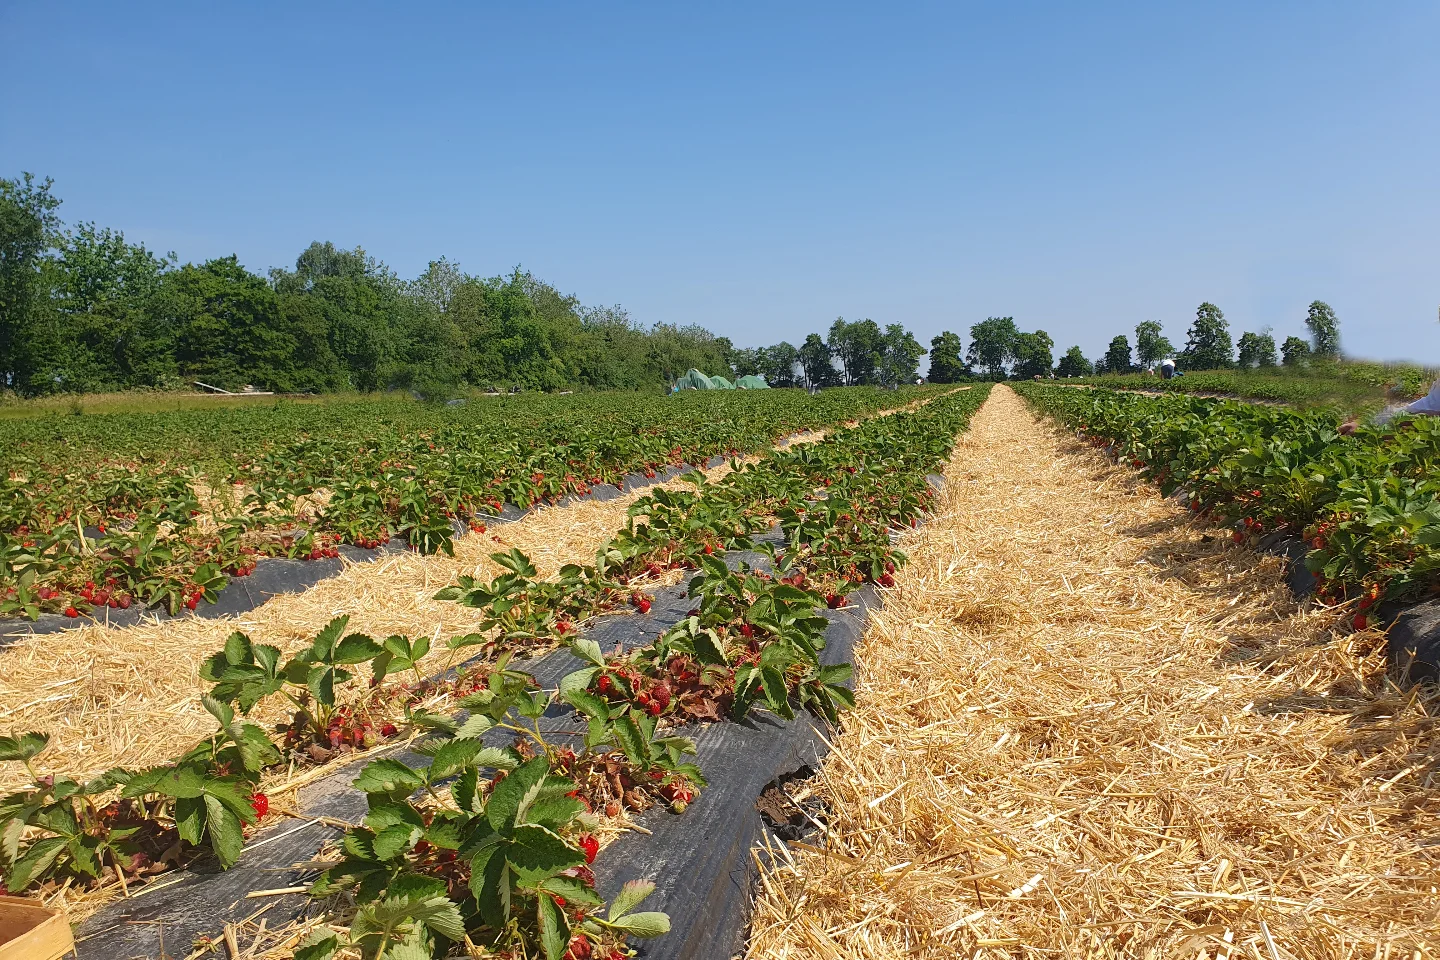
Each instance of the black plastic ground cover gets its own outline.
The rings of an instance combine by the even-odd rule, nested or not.
[[[147,609],[137,606],[124,610],[100,608],[94,617],[71,618],[48,612],[35,621],[11,617],[0,619],[0,649],[26,636],[56,633],[97,623],[118,627],[132,626],[145,622],[195,617],[210,619],[245,614],[278,595],[299,593],[343,571],[346,562],[361,563],[408,552],[408,546],[398,539],[372,549],[346,545],[339,547],[343,558],[308,560],[261,557],[249,577],[232,577],[226,587],[218,592],[215,603],[203,603],[194,610],[172,615],[162,608]],[[634,490],[664,482],[696,469],[688,464],[683,467],[669,467],[650,478],[641,473],[628,474],[622,479],[623,490],[612,484],[594,487],[588,494],[569,495],[553,504],[539,503],[523,509],[507,503],[499,513],[477,518],[490,526],[514,522],[546,507],[562,507],[587,500],[603,502],[621,497]],[[456,538],[469,534],[467,525],[453,521]],[[717,456],[707,462],[704,469],[711,469],[727,461],[727,457]]]
[[[755,867],[751,852],[765,827],[755,804],[766,787],[778,778],[817,766],[828,751],[829,733],[822,722],[805,713],[788,722],[764,713],[741,722],[691,724],[677,731],[696,740],[697,761],[710,783],[681,816],[658,806],[634,818],[649,833],[629,832],[609,847],[596,863],[597,890],[609,901],[631,879],[652,879],[658,888],[645,906],[671,915],[672,933],[652,941],[638,941],[639,956],[651,960],[730,960],[741,945],[751,909]],[[252,893],[302,886],[313,880],[321,868],[309,862],[326,842],[340,838],[342,829],[317,820],[286,819],[259,832],[230,871],[203,862],[162,877],[133,897],[115,902],[81,925],[77,941],[80,960],[125,960],[162,955],[184,956],[198,937],[219,938],[226,924],[243,921],[261,911],[271,929],[320,913],[320,903],[300,892],[251,898]],[[684,583],[654,591],[650,612],[604,616],[582,630],[606,652],[648,645],[688,614],[693,604]],[[427,757],[404,749],[368,755],[299,790],[298,805],[301,816],[356,823],[366,814],[366,796],[352,785],[361,768],[381,754],[419,768],[429,764]],[[827,664],[846,663],[879,601],[876,589],[869,585],[850,595],[850,607],[826,612],[830,619],[821,660]],[[586,666],[565,648],[514,666],[532,673],[542,686],[554,687],[564,675]],[[570,708],[557,705],[541,722],[547,738],[583,737],[585,726]],[[724,559],[733,569],[744,563],[764,569],[769,560],[759,551],[728,551]],[[486,743],[507,747],[514,735],[498,729],[485,736]],[[782,542],[777,528],[755,541]],[[931,486],[942,489],[943,477],[929,475]]]

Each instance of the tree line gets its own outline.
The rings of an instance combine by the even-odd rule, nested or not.
[[[1304,322],[1311,339],[1291,335],[1278,348],[1272,331],[1244,332],[1236,342],[1220,308],[1208,302],[1200,305],[1183,349],[1177,351],[1157,321],[1144,321],[1136,327],[1134,349],[1127,335],[1115,335],[1104,355],[1093,362],[1087,359],[1079,346],[1071,346],[1056,363],[1052,358],[1053,340],[1043,329],[1028,334],[1019,330],[1013,317],[989,318],[970,327],[971,343],[965,350],[960,335],[946,330],[931,340],[929,380],[938,384],[976,378],[991,379],[1047,377],[1073,377],[1152,370],[1167,358],[1173,358],[1180,370],[1261,369],[1280,367],[1300,368],[1315,360],[1334,360],[1340,358],[1339,321],[1330,305],[1317,300],[1310,305]]]
[[[659,389],[692,367],[716,373],[729,368],[733,345],[700,326],[659,323],[643,329],[619,307],[588,307],[518,268],[506,277],[475,277],[442,257],[413,280],[404,280],[364,251],[316,242],[299,254],[293,269],[275,267],[265,277],[248,271],[234,256],[181,265],[173,253],[160,255],[94,223],[62,224],[51,181],[26,174],[15,180],[0,179],[0,387],[25,395],[141,387],[176,388],[198,380],[227,390],[247,386],[285,392],[403,388],[442,393],[460,386],[539,389]]]
[[[1243,332],[1237,340],[1232,339],[1229,325],[1218,305],[1206,302],[1198,306],[1195,320],[1189,329],[1185,347],[1178,351],[1165,336],[1159,322],[1147,321],[1136,326],[1133,352],[1127,335],[1117,335],[1111,341],[1105,354],[1092,365],[1094,373],[1122,373],[1152,369],[1167,358],[1174,358],[1180,370],[1195,370],[1301,368],[1314,360],[1331,361],[1340,358],[1339,319],[1329,304],[1316,300],[1309,305],[1304,323],[1310,335],[1308,340],[1296,335],[1287,336],[1277,349],[1275,335],[1267,328],[1257,332]],[[1084,375],[1080,371],[1089,364],[1076,346],[1061,361],[1070,361],[1065,371],[1056,370],[1062,376]]]
[[[802,343],[744,349],[698,325],[636,324],[621,307],[589,307],[516,267],[509,276],[475,277],[443,257],[409,281],[363,251],[312,242],[289,268],[273,268],[263,277],[244,268],[235,256],[181,265],[173,252],[160,255],[92,222],[64,226],[51,182],[28,175],[0,182],[0,387],[25,395],[144,387],[175,388],[199,381],[229,390],[246,386],[283,392],[406,388],[440,395],[462,387],[540,389],[660,389],[692,367],[709,374],[762,375],[775,388],[914,383],[926,349],[903,325],[837,318],[824,336],[811,332]],[[1243,333],[1236,344],[1218,306],[1201,304],[1183,350],[1177,351],[1156,321],[1137,326],[1133,351],[1127,335],[1118,335],[1093,364],[1076,345],[1054,362],[1054,341],[1046,331],[1022,332],[1012,317],[992,317],[971,326],[968,348],[958,333],[944,331],[930,340],[928,378],[935,383],[1149,369],[1171,355],[1184,370],[1294,366],[1339,355],[1338,320],[1330,306],[1316,300],[1305,318],[1311,340],[1290,336],[1278,347],[1270,330]]]

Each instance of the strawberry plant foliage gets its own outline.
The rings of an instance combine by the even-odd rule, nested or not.
[[[456,531],[479,529],[508,503],[524,507],[619,482],[628,471],[647,474],[767,445],[791,430],[827,426],[922,394],[916,390],[886,395],[867,390],[841,390],[814,397],[791,393],[673,398],[614,396],[531,398],[437,409],[377,402],[113,418],[68,418],[65,422],[12,420],[0,427],[0,615],[35,616],[74,609],[76,615],[138,604],[177,612],[212,600],[231,578],[250,575],[259,557],[310,559],[338,556],[340,543],[372,548],[398,538],[420,553],[452,552]],[[213,451],[192,449],[198,430]]]

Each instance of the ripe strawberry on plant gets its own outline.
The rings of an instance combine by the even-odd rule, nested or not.
[[[649,612],[652,606],[652,602],[650,598],[644,594],[637,591],[632,593],[630,600],[632,604],[640,613],[645,614]]]
[[[251,806],[255,813],[257,819],[262,819],[268,814],[269,808],[268,798],[264,793],[255,792],[250,799]]]
[[[1367,629],[1369,620],[1366,615],[1362,613],[1357,613],[1352,619],[1351,623],[1353,628],[1358,631]]]
[[[592,834],[587,834],[582,835],[578,840],[578,845],[584,853],[587,865],[593,864],[600,847],[598,839]]]

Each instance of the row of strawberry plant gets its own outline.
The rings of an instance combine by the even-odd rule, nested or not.
[[[827,426],[913,399],[912,394],[855,389],[810,396],[792,391],[707,398],[582,397],[561,408],[537,400],[539,416],[499,401],[388,422],[361,405],[329,435],[303,434],[239,449],[231,463],[205,471],[171,455],[153,434],[143,452],[108,453],[82,464],[31,439],[9,447],[0,472],[0,615],[63,612],[74,617],[101,607],[164,606],[172,613],[213,599],[232,577],[244,577],[264,555],[311,559],[337,555],[341,543],[373,548],[398,537],[420,553],[450,552],[456,524],[482,530],[486,519],[508,504],[524,508],[639,473],[652,477],[667,467],[707,462],[713,456],[758,449],[795,430]],[[316,407],[295,405],[292,416],[301,423]]]
[[[507,663],[513,650],[570,634],[567,593],[591,594],[612,603],[639,554],[607,547],[597,569],[565,571],[556,583],[540,585],[522,555],[500,556],[512,571],[488,589],[499,642],[476,635],[452,640],[452,652],[487,642],[497,657],[451,682],[470,715],[462,726],[414,706],[424,682],[416,664],[429,651],[426,641],[346,635],[340,619],[284,665],[277,650],[236,634],[203,670],[216,685],[204,702],[221,724],[218,734],[171,765],[135,774],[115,770],[89,783],[42,779],[1,806],[7,882],[19,887],[61,874],[98,878],[109,867],[136,875],[174,863],[189,846],[208,845],[225,866],[238,855],[240,834],[265,808],[264,794],[250,791],[267,765],[399,734],[385,712],[402,708],[398,721],[436,734],[425,749],[436,759],[423,773],[386,760],[368,765],[359,783],[371,794],[372,816],[346,838],[345,860],[321,881],[319,893],[353,885],[364,904],[350,937],[373,955],[391,945],[440,947],[456,933],[537,939],[547,956],[612,947],[616,935],[653,933],[663,921],[617,903],[601,918],[587,879],[595,844],[584,831],[596,806],[611,815],[659,795],[679,813],[704,777],[685,757],[694,747],[684,738],[657,732],[658,720],[708,715],[723,698],[734,716],[758,703],[790,717],[790,697],[830,717],[848,700],[843,668],[820,668],[816,659],[825,596],[802,587],[806,559],[813,575],[853,554],[854,528],[830,543],[811,515],[828,503],[840,529],[852,525],[836,504],[844,501],[857,516],[869,508],[886,546],[891,523],[912,523],[925,499],[924,472],[938,463],[979,398],[978,394],[843,432],[816,456],[776,455],[772,467],[805,464],[800,487],[790,478],[761,485],[772,506],[807,483],[811,491],[787,506],[789,544],[779,583],[763,572],[732,573],[712,557],[717,540],[735,532],[713,523],[690,543],[685,562],[703,570],[691,587],[700,603],[695,613],[659,643],[665,679],[686,682],[685,662],[718,684],[719,695],[666,697],[665,681],[637,682],[642,672],[619,667],[588,641],[573,640],[573,649],[590,663],[547,693]],[[559,699],[589,718],[583,749],[548,743],[536,721]],[[261,728],[235,719],[269,697],[281,697],[296,709],[277,746]],[[372,687],[358,702],[342,707],[336,692],[356,679],[345,667],[370,662]],[[31,760],[45,744],[42,735],[26,735],[0,744],[0,758]],[[733,497],[767,470],[737,470],[709,499]],[[455,778],[449,805],[409,804],[416,789],[438,803],[440,781]],[[485,746],[477,737],[500,728],[520,737],[506,750]],[[550,606],[548,621],[505,622],[514,609]],[[914,497],[875,493],[875,485],[909,476]],[[398,690],[387,690],[386,678],[413,674]],[[483,790],[477,779],[482,768],[499,771]],[[883,582],[894,560],[880,560],[873,569]],[[624,534],[632,544],[645,538],[643,523]],[[101,807],[93,800],[118,788],[120,797]],[[741,648],[726,654],[730,627]],[[521,787],[501,788],[522,770]],[[338,938],[314,948],[338,949]]]
[[[1369,609],[1382,600],[1413,600],[1440,592],[1440,419],[1423,417],[1358,430],[1353,436],[1342,436],[1332,415],[1181,396],[1156,397],[1103,390],[1082,391],[1023,383],[1016,388],[1038,408],[1100,444],[1113,445],[1115,452],[1159,483],[1167,494],[1183,488],[1190,496],[1190,508],[1234,525],[1236,542],[1276,532],[1306,540],[1310,548],[1306,563],[1318,578],[1318,597],[1325,601],[1359,600],[1355,626],[1367,625]]]

